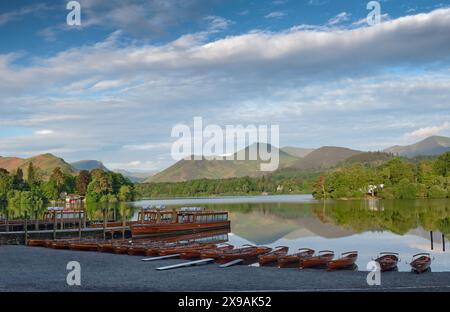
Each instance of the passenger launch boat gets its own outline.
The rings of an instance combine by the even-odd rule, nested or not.
[[[199,232],[230,228],[230,222],[228,219],[228,212],[224,212],[208,211],[200,207],[186,207],[179,210],[167,210],[164,208],[154,208],[143,210],[139,213],[138,221],[130,225],[132,237],[158,236],[158,235],[198,233]]]

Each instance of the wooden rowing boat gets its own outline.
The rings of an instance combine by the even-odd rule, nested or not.
[[[77,239],[73,239],[73,238],[71,239],[60,239],[52,241],[51,246],[51,248],[58,249],[69,249],[70,247],[70,243],[73,242],[77,241]]]
[[[235,247],[234,246],[229,244],[225,244],[224,246],[220,246],[215,248],[208,249],[210,250],[204,249],[197,249],[183,252],[180,254],[180,258],[183,259],[188,260],[200,258],[202,252],[213,252],[225,250],[231,250]]]
[[[97,250],[100,252],[107,252],[112,253],[114,252],[113,243],[112,241],[106,241],[102,242],[99,242],[97,245]]]
[[[113,244],[113,252],[117,254],[127,254],[128,252],[128,250],[131,246],[131,242],[120,242],[122,243],[117,243]]]
[[[217,244],[210,244],[194,243],[187,245],[183,246],[179,246],[163,248],[160,249],[158,255],[161,256],[165,256],[173,254],[180,254],[184,252],[189,252],[199,250],[208,250],[217,248]]]
[[[326,267],[327,263],[333,259],[334,257],[334,252],[329,250],[321,250],[323,251],[319,251],[317,255],[305,258],[300,259],[299,263],[299,267],[300,269],[311,268]]]
[[[247,262],[252,262],[253,260],[257,261],[258,256],[265,254],[271,251],[272,249],[268,247],[262,246],[248,246],[244,247],[228,250],[222,250],[208,251],[204,253],[201,253],[201,258],[206,258],[211,254],[215,260],[219,263],[226,263],[235,260],[241,259]]]
[[[381,252],[375,261],[380,265],[380,271],[382,272],[395,270],[397,268],[398,260],[399,262],[399,257],[398,253],[390,252]]]
[[[289,250],[289,247],[281,246],[275,247],[276,249],[266,254],[258,256],[258,261],[261,267],[262,266],[263,266],[275,263],[278,261],[278,258],[286,256]]]
[[[46,247],[47,240],[41,239],[32,239],[27,241],[27,246],[34,247]]]
[[[341,258],[329,261],[327,265],[329,271],[340,269],[345,269],[351,267],[355,264],[356,261],[358,256],[358,252],[356,251],[351,251],[349,252],[343,253],[341,254]]]
[[[420,253],[415,255],[414,255],[410,264],[412,271],[419,274],[425,272],[430,269],[432,258],[431,260],[431,255],[428,253]]]
[[[98,249],[98,242],[93,240],[89,241],[81,241],[71,242],[69,243],[69,247],[71,250],[82,251],[97,251]]]
[[[294,267],[298,267],[300,260],[311,257],[314,253],[315,251],[309,248],[300,248],[297,253],[289,255],[287,255],[278,258],[277,263],[280,268]]]

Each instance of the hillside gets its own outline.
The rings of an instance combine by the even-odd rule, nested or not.
[[[382,152],[364,152],[351,156],[345,160],[344,160],[342,164],[355,164],[357,163],[367,165],[378,166],[395,157],[393,154]]]
[[[170,167],[155,175],[147,179],[145,182],[177,182],[200,179],[219,179],[248,176],[253,177],[257,177],[269,173],[260,171],[260,164],[263,162],[259,159],[257,160],[213,160],[204,158],[201,160],[181,160]],[[279,149],[279,168],[287,167],[299,159]],[[248,156],[251,149],[263,147],[262,144],[255,144],[234,154],[235,159],[239,156]],[[273,151],[275,152],[276,148],[272,146]]]
[[[403,146],[398,145],[385,149],[384,151],[395,155],[408,157],[412,157],[421,155],[425,156],[434,155],[438,155],[450,151],[450,138],[441,136],[431,136],[417,143],[409,145]]]
[[[296,161],[289,166],[289,168],[305,170],[318,169],[323,169],[332,167],[345,160],[351,157],[363,152],[355,150],[339,147],[326,146],[315,150],[310,153],[303,158]]]
[[[154,174],[153,172],[146,172],[142,171],[142,172],[124,170],[122,169],[117,169],[112,171],[122,174],[124,177],[128,178],[131,182],[135,183],[139,183],[143,182]]]
[[[37,156],[25,159],[17,158],[4,157],[0,157],[0,168],[4,168],[10,172],[13,172],[20,168],[23,170],[25,178],[27,176],[28,168],[30,162],[32,162],[35,167],[39,169],[39,173],[41,174],[44,179],[48,178],[56,167],[60,167],[63,172],[67,174],[73,174],[74,170],[71,165],[67,163],[62,159],[55,156],[51,154],[43,154]]]
[[[299,158],[302,158],[306,156],[313,151],[314,151],[314,149],[304,148],[300,148],[289,146],[281,148],[281,150],[292,156]]]
[[[80,161],[74,162],[70,164],[76,171],[86,170],[89,171],[96,169],[100,169],[104,171],[109,171],[104,165],[102,162],[95,160],[82,160]]]

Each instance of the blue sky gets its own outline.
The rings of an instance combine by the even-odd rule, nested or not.
[[[410,144],[433,134],[450,135],[450,1],[417,0],[413,1],[381,0],[382,24],[373,26],[366,25],[367,1],[347,0],[267,0],[259,1],[229,0],[111,0],[81,0],[82,26],[65,25],[67,1],[32,1],[18,0],[0,2],[0,155],[28,157],[39,153],[50,152],[71,161],[82,159],[99,159],[114,168],[158,170],[170,165],[171,128],[178,123],[191,124],[194,116],[202,116],[206,122],[224,126],[228,124],[280,124],[280,145],[315,147],[337,145],[366,150],[379,150],[395,144]]]

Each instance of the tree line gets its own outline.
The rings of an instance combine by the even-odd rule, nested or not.
[[[11,173],[0,167],[0,203],[6,203],[13,206],[22,206],[26,205],[37,206],[42,206],[44,203],[61,200],[64,193],[85,196],[87,201],[94,202],[107,202],[128,201],[133,200],[135,195],[133,183],[118,173],[110,172],[106,172],[100,169],[96,169],[91,171],[82,170],[76,175],[66,174],[58,167],[54,169],[48,180],[43,180],[38,173],[38,169],[30,161],[26,175],[25,177],[22,169],[18,168],[15,172]]]
[[[411,162],[401,158],[397,157],[379,166],[367,166],[360,164],[356,164],[335,169],[318,177],[313,188],[313,194],[315,198],[361,198],[372,194],[378,197],[388,199],[443,198],[450,197],[450,152],[446,152],[435,159],[424,159],[417,162]]]
[[[221,179],[200,179],[174,183],[170,182],[148,183],[136,184],[136,192],[140,198],[163,197],[186,197],[201,196],[224,195],[259,195],[263,193],[271,194],[280,193],[286,194],[305,193],[307,188],[305,180],[297,177],[287,178],[276,178],[269,175],[255,178],[248,177]]]

